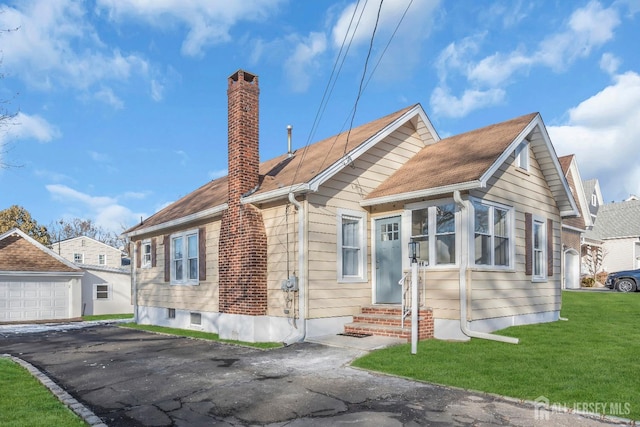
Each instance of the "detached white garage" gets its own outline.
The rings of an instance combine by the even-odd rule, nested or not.
[[[18,229],[0,235],[0,322],[11,322],[67,320],[81,317],[81,279],[84,273],[81,269],[42,245]]]

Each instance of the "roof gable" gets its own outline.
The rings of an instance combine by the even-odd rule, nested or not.
[[[372,146],[410,120],[420,132],[429,132],[437,142],[439,138],[422,107],[416,104],[352,129],[325,139],[295,151],[292,156],[285,154],[261,163],[259,169],[259,187],[253,192],[242,197],[243,203],[256,203],[284,197],[291,192],[315,191],[325,182],[356,159]],[[222,177],[206,184],[175,202],[126,231],[125,234],[133,236],[187,223],[195,220],[220,215],[227,207],[227,177]],[[417,126],[419,121],[425,126]]]
[[[582,181],[577,164],[577,162],[574,155],[567,155],[558,159],[573,195],[577,202],[579,216],[572,218],[568,218],[563,221],[563,225],[565,225],[583,230],[592,226],[593,225],[589,211],[589,206],[586,199],[584,189],[582,186]]]
[[[30,237],[19,229],[13,229],[1,235],[0,236],[0,271],[19,272],[56,272],[77,273],[82,274],[81,269],[77,267]]]
[[[447,138],[424,148],[388,179],[368,195],[361,204],[365,206],[377,204],[445,194],[457,190],[465,190],[484,187],[491,178],[525,138],[530,142],[533,151],[541,166],[546,179],[563,215],[577,215],[577,208],[539,113],[532,113],[523,116]]]
[[[79,236],[71,238],[62,240],[53,244],[62,244],[60,245],[70,244],[76,241],[84,239],[87,240],[92,244],[105,247],[112,251],[121,252],[118,248],[114,247],[89,236]]]

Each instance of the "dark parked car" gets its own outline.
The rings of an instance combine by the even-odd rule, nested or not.
[[[605,286],[608,288],[617,290],[621,292],[631,292],[635,291],[639,289],[640,279],[640,268],[635,270],[630,270],[617,272],[609,274],[605,282]]]

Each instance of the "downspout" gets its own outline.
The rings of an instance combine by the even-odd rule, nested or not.
[[[518,344],[519,339],[511,337],[507,337],[488,333],[471,330],[468,326],[467,311],[467,282],[468,262],[469,257],[467,251],[463,249],[469,246],[463,243],[461,254],[461,262],[459,282],[460,321],[460,327],[462,332],[469,337],[485,339],[514,344]],[[454,202],[460,207],[461,212],[468,211],[467,207],[460,194],[460,190],[455,190],[453,193]],[[467,233],[462,233],[462,238],[468,240]],[[470,290],[469,288],[469,296],[471,296]],[[465,225],[467,222],[463,222]]]
[[[298,213],[298,290],[298,297],[299,327],[297,333],[286,338],[284,344],[289,345],[298,342],[304,341],[306,334],[306,285],[305,250],[304,245],[305,241],[304,236],[304,224],[305,218],[303,205],[297,200],[291,191],[288,195],[289,200],[295,207]]]
[[[133,294],[134,323],[139,323],[138,306],[138,297],[137,282],[136,278],[137,274],[136,263],[137,256],[139,256],[137,252],[137,245],[132,242],[130,246],[133,246],[133,258],[130,264],[131,272],[132,272],[131,277],[132,282]]]

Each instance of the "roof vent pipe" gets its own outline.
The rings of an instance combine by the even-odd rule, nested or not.
[[[287,126],[288,142],[287,140],[288,146],[288,156],[289,158],[293,156],[292,149],[292,126],[290,125]]]

